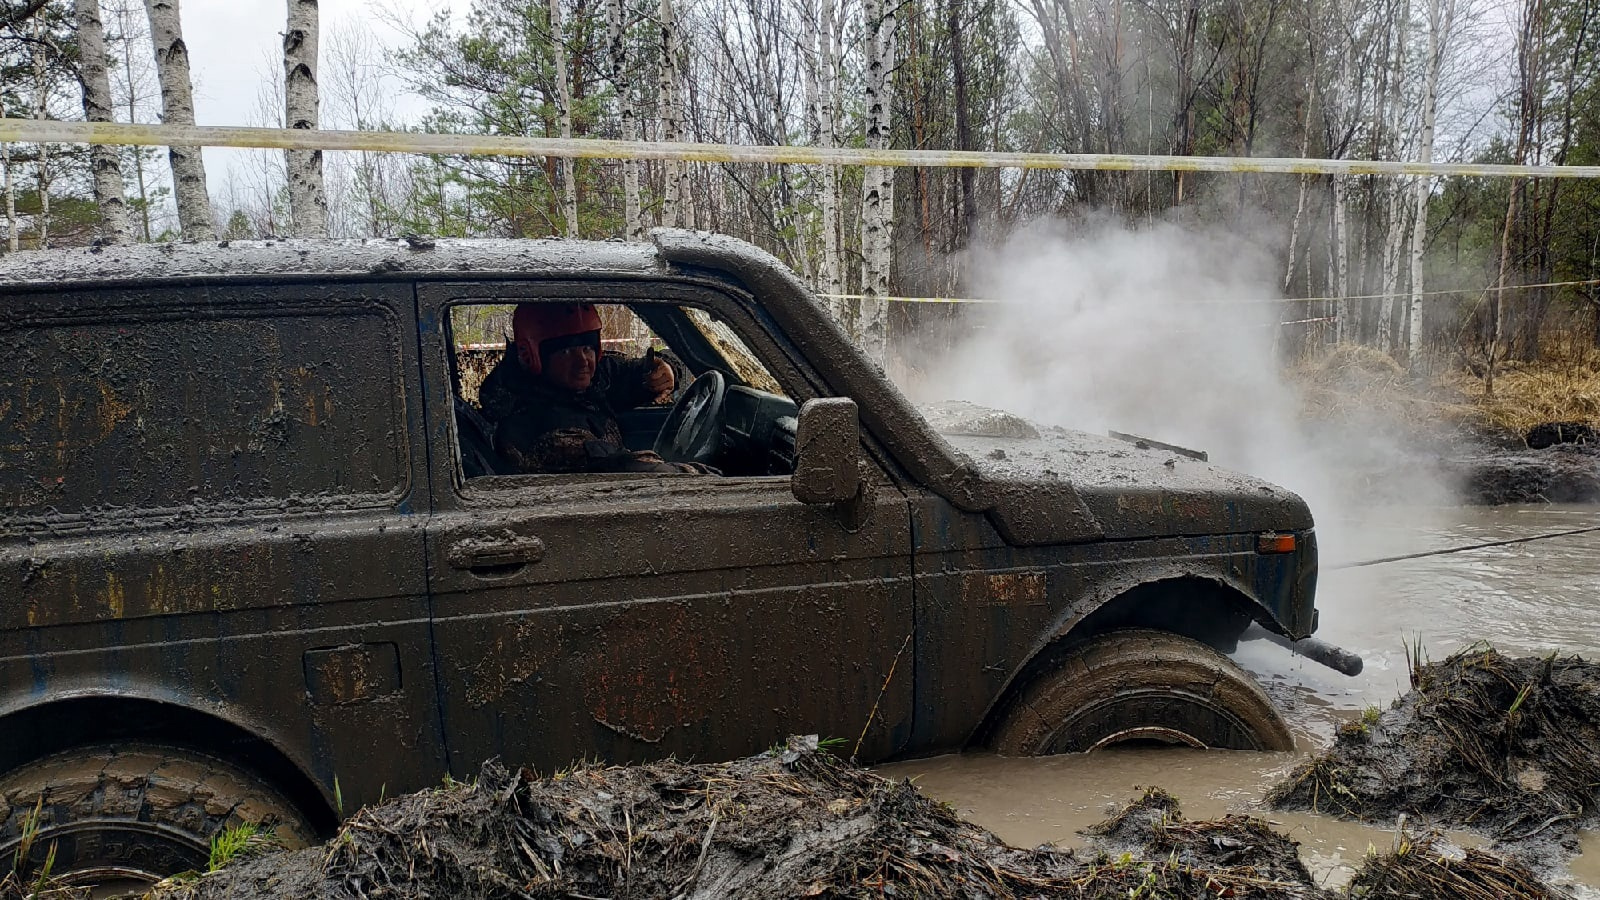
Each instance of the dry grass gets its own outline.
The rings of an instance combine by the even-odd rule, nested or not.
[[[1500,430],[1521,436],[1535,425],[1550,422],[1580,422],[1600,426],[1600,354],[1591,353],[1546,359],[1536,363],[1505,363],[1496,374],[1494,398],[1485,396],[1485,381],[1471,372],[1457,371],[1442,380],[1442,387],[1454,391],[1473,407],[1484,422]]]
[[[1462,429],[1519,440],[1535,425],[1551,422],[1580,422],[1600,426],[1600,352],[1589,350],[1553,353],[1537,363],[1503,363],[1496,374],[1495,397],[1487,397],[1481,372],[1459,368],[1423,381],[1411,378],[1389,355],[1361,345],[1339,345],[1322,356],[1298,364],[1290,373],[1299,388],[1307,417],[1340,422],[1380,420],[1405,424],[1420,430]]]

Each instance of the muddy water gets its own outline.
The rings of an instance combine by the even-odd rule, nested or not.
[[[1318,522],[1326,567],[1319,586],[1320,637],[1363,654],[1367,667],[1360,677],[1347,678],[1264,642],[1242,644],[1236,659],[1259,676],[1286,711],[1302,749],[1298,754],[1256,754],[1143,748],[1037,759],[1008,759],[974,753],[883,766],[885,775],[914,778],[930,796],[949,802],[969,818],[1017,845],[1082,845],[1078,830],[1103,818],[1109,808],[1135,797],[1142,786],[1160,785],[1180,798],[1186,815],[1198,818],[1243,811],[1263,815],[1300,843],[1309,865],[1329,885],[1340,885],[1370,847],[1386,848],[1393,842],[1393,831],[1311,815],[1262,811],[1259,803],[1265,787],[1279,779],[1309,750],[1326,744],[1336,727],[1369,706],[1385,706],[1408,686],[1405,647],[1416,640],[1436,659],[1484,638],[1510,654],[1565,652],[1600,658],[1600,532],[1361,568],[1337,569],[1339,563],[1600,525],[1600,508],[1544,506],[1383,511],[1369,522]],[[1583,854],[1572,864],[1572,879],[1585,897],[1600,898],[1600,835],[1585,834]],[[1478,843],[1471,835],[1454,835],[1464,846]]]

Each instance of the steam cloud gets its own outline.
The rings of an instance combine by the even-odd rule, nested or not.
[[[1389,456],[1412,467],[1417,461],[1387,422],[1371,421],[1353,429],[1317,427],[1301,418],[1302,403],[1277,351],[1281,319],[1302,317],[1298,305],[1260,301],[1280,297],[1281,268],[1269,249],[1238,235],[1161,223],[1133,229],[1105,221],[1082,225],[1035,225],[997,248],[972,254],[970,283],[976,296],[1005,301],[986,305],[967,318],[958,337],[938,336],[910,356],[917,371],[905,388],[919,403],[953,399],[1004,409],[1042,423],[1104,434],[1109,428],[1206,451],[1215,464],[1262,477],[1294,490],[1311,503],[1326,560],[1359,556],[1360,514],[1369,498],[1349,495],[1351,461],[1370,466]],[[1411,498],[1423,502],[1444,501],[1444,491],[1429,489]]]

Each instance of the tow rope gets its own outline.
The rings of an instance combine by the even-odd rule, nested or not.
[[[1452,554],[1474,550],[1532,542],[1554,538],[1600,532],[1600,525],[1522,537],[1485,542],[1447,548],[1338,564],[1324,567],[1329,570],[1335,570],[1366,567],[1400,561]]]

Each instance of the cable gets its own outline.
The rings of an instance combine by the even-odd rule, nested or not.
[[[1336,570],[1365,567],[1400,561],[1452,554],[1466,551],[1524,543],[1561,537],[1600,532],[1600,525],[1583,528],[1524,537],[1500,540],[1429,551],[1373,559],[1323,567],[1329,570]]]

